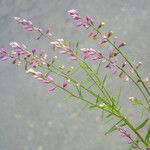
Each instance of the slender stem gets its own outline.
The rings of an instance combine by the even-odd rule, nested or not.
[[[149,107],[149,108],[146,108],[149,112],[150,110],[149,111],[150,108],[150,104],[145,94],[141,88],[135,80],[122,68],[120,66],[116,65],[117,68],[119,69],[129,77],[132,81],[138,88],[142,94],[146,101]],[[109,59],[107,57],[103,56],[103,58],[110,62],[112,64],[114,63]]]
[[[144,83],[141,77],[137,71],[132,64],[122,52],[118,47],[116,47],[107,37],[107,41],[117,50],[128,63],[134,71],[139,79],[142,83],[142,84],[149,96],[150,96],[150,93],[148,89]]]
[[[63,90],[67,93],[76,98],[88,104],[96,106],[96,107],[105,111],[111,113],[117,117],[120,118],[120,116],[119,115],[114,113],[107,109],[104,109],[104,107],[100,107],[99,105],[92,103],[92,102],[85,99],[81,97],[74,94],[65,88],[64,88],[61,86],[53,82],[50,83],[52,84],[59,88]]]
[[[144,145],[148,146],[148,145],[142,137],[138,132],[128,120],[123,116],[123,119],[128,126],[129,126],[132,131],[135,131],[133,132],[137,135]]]
[[[123,119],[124,121],[129,127],[139,138],[143,144],[147,146],[147,144],[142,137],[129,121],[119,112],[119,111],[118,109],[118,114],[115,114],[107,109],[107,110],[102,108],[98,105],[95,106],[97,107],[108,112],[113,114],[118,117]],[[61,89],[65,91],[72,96],[85,102],[89,104],[93,105],[93,103],[84,99],[83,98],[76,95],[64,88],[57,84],[53,82],[54,85]],[[98,77],[96,76],[95,76],[96,78]],[[99,30],[98,31],[99,33]]]

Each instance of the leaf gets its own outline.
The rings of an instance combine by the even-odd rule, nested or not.
[[[107,78],[107,76],[106,74],[102,82],[102,90],[103,88]]]
[[[76,56],[78,53],[79,47],[79,43],[77,41],[76,48]]]
[[[116,126],[120,124],[123,120],[122,118],[120,121],[119,121],[106,132],[105,135],[107,135],[112,132],[118,129],[117,128]],[[124,123],[119,126],[123,126],[127,124],[125,123]]]
[[[81,86],[77,87],[76,85],[76,87],[79,97],[83,98],[82,91],[81,90]]]
[[[101,102],[105,103],[105,102],[104,98],[100,97],[99,93],[97,96],[96,103],[97,104],[101,103]]]
[[[150,119],[148,118],[135,129],[138,130],[144,127],[148,121]]]
[[[100,68],[100,64],[101,66],[100,62],[96,71],[97,76],[98,75]]]
[[[119,91],[117,98],[117,102],[118,104],[121,96],[122,88],[120,86]]]
[[[97,105],[95,104],[92,105],[87,108],[92,109],[97,107]]]
[[[131,144],[128,150],[132,150],[132,146]]]
[[[110,114],[105,117],[108,118],[112,116],[113,114],[111,112]]]
[[[134,101],[133,101],[135,105],[143,105],[141,101],[142,100],[140,100],[136,98],[135,97]]]
[[[149,143],[150,137],[150,125],[146,135],[145,140],[148,144]]]

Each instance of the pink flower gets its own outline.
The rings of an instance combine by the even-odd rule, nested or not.
[[[101,58],[102,57],[102,53],[95,50],[96,49],[90,48],[91,49],[87,48],[82,48],[81,50],[84,54],[84,58],[86,59],[87,58],[91,58],[92,60],[96,60]]]
[[[109,52],[109,58],[113,57],[114,52],[115,51],[111,50]]]
[[[45,50],[42,49],[40,53],[40,57],[41,57],[45,59],[47,58],[47,54],[46,54]]]
[[[82,27],[83,26],[83,22],[77,22],[76,25],[78,27]]]
[[[16,42],[11,42],[9,43],[12,48],[18,48],[19,49],[20,48],[21,50],[21,46]]]
[[[5,60],[9,59],[9,57],[5,49],[4,48],[0,48],[0,59],[1,61],[5,61]]]
[[[80,15],[79,14],[76,10],[72,9],[73,10],[69,10],[68,12],[73,19],[75,20],[79,20],[80,19]]]
[[[126,45],[126,43],[121,43],[118,47],[118,48],[122,47]]]
[[[16,42],[11,42],[9,43],[12,48],[17,49],[27,49],[27,47],[23,44],[20,45]]]
[[[87,22],[93,24],[93,20],[92,16],[86,16],[86,18]]]
[[[16,21],[18,23],[24,26],[23,27],[23,28],[28,31],[36,31],[40,32],[43,30],[39,28],[34,26],[33,25],[31,21],[23,19],[21,19],[18,17],[14,17],[14,18]]]
[[[64,80],[63,85],[64,88],[68,85],[68,81],[66,80]]]
[[[32,50],[33,57],[35,55],[36,51],[36,49],[34,47]]]
[[[55,86],[50,86],[48,90],[50,91],[48,92],[52,92],[57,88]]]
[[[52,33],[50,28],[49,27],[46,31],[46,33],[50,38],[52,35]]]

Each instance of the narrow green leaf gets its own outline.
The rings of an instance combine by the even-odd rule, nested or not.
[[[131,144],[128,150],[132,150],[132,146]]]
[[[112,116],[113,114],[111,112],[110,114],[105,117],[108,118]]]
[[[76,85],[76,87],[79,97],[83,98],[82,91],[81,92],[81,87],[79,86],[78,88]]]
[[[87,108],[92,109],[97,107],[97,105],[95,104],[92,105]]]
[[[118,95],[117,100],[117,104],[118,104],[121,96],[122,88],[120,86]]]
[[[138,130],[144,127],[148,121],[149,119],[148,117],[146,120],[139,125],[136,129],[137,130]]]
[[[150,125],[146,135],[145,140],[148,144],[150,141],[149,142],[150,138]]]
[[[100,64],[101,66],[100,62],[96,71],[97,76],[98,75],[100,68]]]
[[[106,74],[102,82],[102,90],[105,85],[106,80],[107,78],[107,76]]]
[[[76,56],[78,53],[79,47],[79,43],[77,41],[76,48]]]
[[[107,135],[112,132],[118,129],[117,128],[116,126],[120,124],[123,120],[122,118],[120,121],[119,121],[106,132],[105,135]],[[126,124],[124,123],[121,125],[119,126],[124,126]]]

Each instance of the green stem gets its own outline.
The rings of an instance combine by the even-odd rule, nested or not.
[[[132,69],[133,69],[140,81],[141,81],[144,88],[150,97],[150,93],[148,89],[142,80],[141,76],[139,74],[132,64],[122,52],[119,48],[114,45],[116,44],[114,44],[107,38],[105,39],[117,50],[128,63]],[[100,34],[102,33],[93,25],[88,23],[92,28]],[[86,23],[87,23],[87,22],[86,21]]]
[[[146,101],[149,107],[149,108],[145,108],[149,111],[150,111],[149,109],[150,109],[150,104],[145,94],[141,88],[135,80],[122,68],[120,66],[116,65],[117,68],[127,75],[138,88],[142,94]],[[110,62],[112,64],[114,63],[109,59],[104,56],[103,57],[103,58]]]

